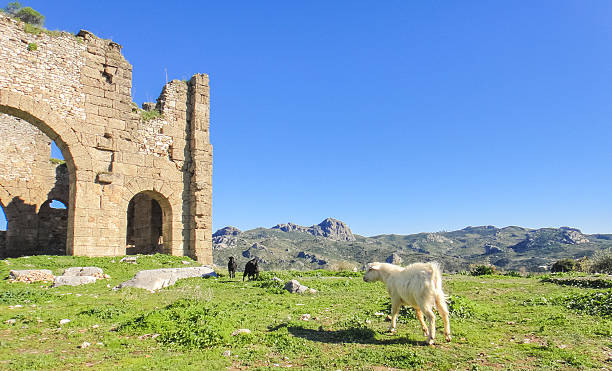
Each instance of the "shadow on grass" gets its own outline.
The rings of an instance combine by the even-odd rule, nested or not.
[[[370,329],[363,327],[358,327],[349,329],[337,330],[320,330],[311,329],[295,326],[288,326],[288,330],[293,336],[316,342],[329,343],[348,343],[371,344],[383,345],[396,344],[404,344],[426,346],[426,341],[419,341],[396,335],[392,338],[388,339],[379,339],[375,338],[376,332]],[[277,329],[285,326],[276,326]]]

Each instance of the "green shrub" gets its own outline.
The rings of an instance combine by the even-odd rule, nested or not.
[[[453,295],[448,298],[448,307],[450,316],[456,318],[469,318],[473,317],[475,311],[472,302],[468,299],[457,295]]]
[[[576,270],[576,261],[570,258],[566,258],[568,259],[563,259],[558,261],[553,264],[551,268],[551,272],[555,273],[556,272],[572,272]]]
[[[43,30],[42,28],[29,24],[25,24],[24,27],[24,31],[27,33],[35,35],[37,35],[44,31]]]
[[[612,250],[608,250],[606,251],[600,251],[594,254],[588,261],[588,271],[595,273],[601,273],[612,274]]]
[[[284,294],[289,292],[285,290],[284,289],[284,284],[280,281],[269,279],[267,280],[256,281],[254,285],[261,288],[265,289],[269,292],[275,294]]]
[[[154,109],[150,111],[140,110],[140,116],[143,121],[147,121],[159,118],[162,116],[161,112],[155,109]]]
[[[229,333],[231,326],[222,322],[225,316],[212,307],[208,302],[204,302],[193,299],[180,299],[162,309],[154,310],[140,316],[121,325],[118,331],[142,334],[158,333],[158,341],[167,345],[188,348],[203,348],[226,343],[229,338]]]
[[[31,7],[22,7],[13,14],[14,17],[21,20],[25,23],[40,27],[44,26],[45,17]]]
[[[612,290],[601,292],[592,292],[581,294],[575,294],[560,298],[554,301],[570,309],[589,314],[608,318],[612,317]]]
[[[57,165],[61,165],[66,164],[66,161],[64,160],[59,159],[55,158],[50,158],[50,163]]]
[[[8,290],[0,292],[0,304],[9,304],[7,305],[30,303],[39,303],[51,300],[54,296],[50,294],[47,291],[32,289],[24,287],[20,287],[20,284],[14,284],[14,287]]]
[[[15,1],[8,4],[4,9],[5,12],[13,17],[33,26],[41,27],[44,25],[45,17],[31,7],[22,7],[19,2]]]
[[[492,265],[480,265],[473,267],[470,272],[470,275],[475,276],[487,275],[491,275],[495,273],[496,267]]]
[[[612,280],[600,278],[579,277],[571,278],[544,277],[540,281],[545,282],[552,283],[564,286],[571,286],[585,288],[612,288]]]
[[[30,51],[36,51],[37,49],[37,44],[35,43],[29,43],[27,48],[29,52]]]
[[[85,315],[95,317],[101,319],[108,319],[116,317],[125,314],[125,310],[121,308],[115,306],[105,308],[94,308],[83,311],[78,314]]]

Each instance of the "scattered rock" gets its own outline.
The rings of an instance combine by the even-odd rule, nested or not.
[[[377,316],[385,316],[385,314],[381,312],[375,312],[374,315]]]
[[[121,262],[136,264],[137,262],[137,257],[135,256],[126,256],[119,261]]]
[[[285,284],[284,289],[290,292],[291,293],[295,293],[302,294],[306,292],[312,293],[313,294],[317,292],[315,289],[311,289],[306,286],[301,284],[296,280],[291,280]]]
[[[12,325],[16,323],[16,319],[9,319],[4,322],[7,324],[8,324]]]
[[[86,284],[95,283],[96,281],[96,277],[90,276],[55,276],[53,287],[57,287],[66,285],[75,286]]]
[[[249,329],[238,329],[231,333],[232,336],[236,336],[242,334],[251,334],[251,330]]]
[[[59,324],[62,325],[66,324],[72,321],[69,319],[63,319],[59,321]]]
[[[311,315],[309,314],[303,314],[300,318],[300,320],[305,321],[309,321],[311,319]]]
[[[84,341],[86,342],[81,343],[78,347],[78,348],[82,348],[81,349],[89,347],[91,344],[91,343]]]
[[[191,264],[191,262],[189,261],[182,260],[181,262],[182,264],[187,265]]]
[[[63,276],[67,277],[80,276],[90,276],[102,278],[104,277],[103,269],[96,267],[71,267],[64,270]]]
[[[272,278],[272,281],[279,282],[279,283],[283,281],[279,278],[275,276],[275,277]]]
[[[225,357],[230,357],[231,355],[231,351],[229,350],[225,350],[227,351],[224,351],[222,355]]]
[[[196,277],[217,277],[217,275],[211,267],[207,266],[203,266],[199,267],[175,268],[166,268],[140,271],[131,279],[118,285],[115,289],[119,289],[125,287],[134,287],[146,289],[153,292],[162,288],[173,285],[180,279]]]
[[[8,278],[10,282],[23,282],[27,283],[38,282],[46,282],[53,281],[54,276],[51,270],[41,269],[39,270],[10,270]]]

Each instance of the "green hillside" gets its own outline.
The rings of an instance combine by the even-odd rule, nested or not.
[[[329,269],[360,269],[369,262],[386,260],[394,254],[405,264],[416,261],[439,260],[447,272],[455,272],[469,269],[471,264],[492,264],[503,270],[522,270],[534,272],[546,271],[555,261],[565,258],[578,258],[591,256],[594,252],[612,248],[612,235],[584,235],[579,230],[567,227],[534,229],[511,226],[500,228],[489,226],[467,227],[458,231],[401,235],[394,234],[365,237],[352,234],[347,225],[337,220],[341,238],[314,235],[307,231],[307,227],[294,226],[303,229],[285,232],[278,227],[268,228],[259,228],[242,232],[234,228],[217,231],[213,239],[213,257],[217,265],[224,266],[229,256],[237,258],[240,268],[247,260],[258,257],[264,269],[291,269],[304,270],[324,268]]]

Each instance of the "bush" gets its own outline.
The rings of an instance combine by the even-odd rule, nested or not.
[[[594,254],[590,260],[589,258],[588,271],[595,273],[601,273],[612,274],[612,250],[605,251],[600,251]]]
[[[44,25],[45,17],[31,7],[23,7],[17,11],[14,15],[14,17],[21,20],[26,23],[31,24],[35,26],[41,27]]]
[[[612,290],[608,290],[607,292],[593,292],[581,294],[575,294],[565,297],[557,299],[558,304],[563,305],[568,308],[574,310],[592,315],[604,317],[608,318],[612,318]]]
[[[31,7],[21,7],[21,4],[18,2],[11,2],[5,7],[4,11],[13,17],[22,21],[28,24],[40,27],[44,26],[45,17]]]
[[[491,275],[495,273],[496,267],[492,265],[480,265],[473,267],[470,272],[470,275],[475,276],[487,275]]]
[[[139,334],[159,333],[158,341],[165,345],[195,349],[208,347],[226,343],[229,339],[230,326],[223,321],[227,318],[210,304],[193,299],[180,299],[162,309],[156,309],[133,319],[121,325],[118,331]]]
[[[570,258],[566,258],[568,259],[563,259],[558,261],[553,264],[551,268],[551,272],[555,273],[556,272],[571,272],[576,270],[576,261]]]

